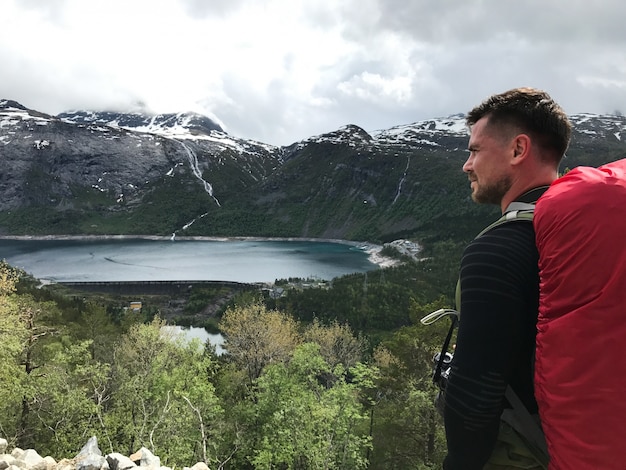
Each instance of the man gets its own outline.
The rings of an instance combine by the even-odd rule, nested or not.
[[[537,406],[533,390],[533,365],[539,292],[538,258],[532,223],[520,219],[499,225],[480,236],[468,245],[463,254],[460,271],[460,321],[452,367],[446,390],[444,417],[448,449],[444,464],[444,470],[471,470],[517,468],[541,468],[511,429],[500,422],[503,409],[509,406],[505,398],[506,388],[510,386],[530,413],[537,414]],[[469,157],[463,167],[469,178],[473,200],[479,203],[498,204],[504,214],[512,202],[534,203],[557,176],[559,164],[569,144],[571,125],[564,111],[543,91],[527,88],[519,88],[492,96],[468,113],[466,121],[470,128]]]

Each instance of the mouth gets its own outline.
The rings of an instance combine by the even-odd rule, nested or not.
[[[472,192],[472,194],[477,190],[477,186],[478,184],[476,179],[474,178],[469,178],[470,188]]]

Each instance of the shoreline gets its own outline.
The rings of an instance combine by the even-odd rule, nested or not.
[[[174,235],[170,236],[148,235],[0,235],[0,240],[17,240],[34,241],[57,240],[118,240],[135,239],[161,241],[206,241],[221,242],[244,241],[266,241],[289,242],[294,241],[318,243],[333,243],[347,245],[362,249],[368,256],[368,260],[380,268],[392,267],[398,265],[402,262],[394,258],[385,257],[380,254],[384,246],[368,242],[363,242],[340,239],[312,238],[302,237],[255,237],[233,236],[225,237],[203,236],[178,236]]]

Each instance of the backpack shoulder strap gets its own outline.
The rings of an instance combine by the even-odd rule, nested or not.
[[[505,409],[502,414],[501,419],[510,425],[519,434],[535,457],[540,463],[544,469],[548,469],[549,455],[546,440],[542,429],[540,425],[532,416],[510,385],[508,385],[505,394],[506,399],[512,407],[512,409]]]
[[[489,231],[496,227],[509,222],[519,220],[532,222],[534,214],[535,205],[534,203],[512,202],[507,208],[502,216],[482,230],[475,238],[476,239],[480,237]],[[456,308],[460,313],[460,297],[461,293],[460,286],[460,278],[457,281],[455,292],[455,302]]]
[[[531,203],[516,202],[512,202],[507,208],[501,217],[481,231],[475,238],[475,239],[485,234],[485,233],[498,226],[508,222],[520,220],[532,221],[533,219],[535,204]]]

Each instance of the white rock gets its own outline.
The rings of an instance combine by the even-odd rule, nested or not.
[[[131,469],[137,467],[137,466],[129,457],[125,456],[120,453],[112,453],[105,456],[106,460],[108,463],[111,470],[126,470]]]
[[[142,447],[141,449],[130,456],[130,459],[137,464],[142,467],[148,467],[156,469],[160,469],[160,458],[152,453],[148,448]]]
[[[52,457],[51,456],[47,456],[43,458],[46,468],[46,470],[55,470],[57,464],[56,460]]]
[[[0,470],[4,470],[8,468],[8,467],[12,465],[16,465],[16,463],[17,459],[11,455],[9,454],[4,454],[0,455]]]
[[[76,464],[74,459],[70,459],[64,458],[59,461],[56,466],[55,470],[76,470]]]
[[[41,455],[39,455],[37,451],[33,449],[26,449],[20,456],[17,460],[17,465],[23,468],[31,470],[47,470],[47,466],[46,463]]]
[[[202,462],[199,462],[197,463],[191,467],[191,470],[210,470],[206,463]]]

